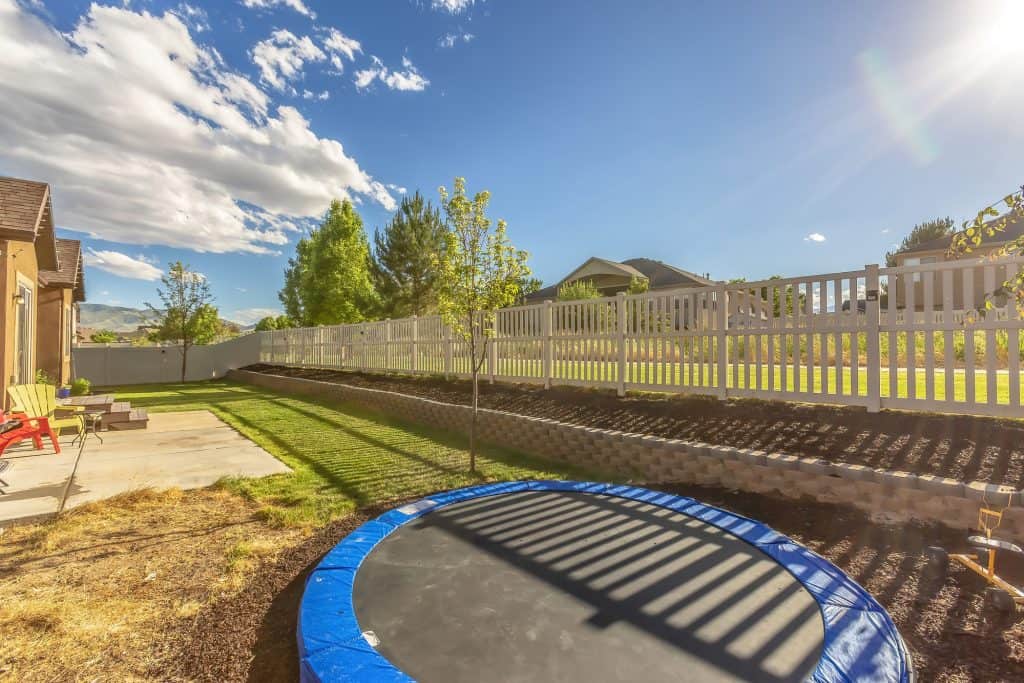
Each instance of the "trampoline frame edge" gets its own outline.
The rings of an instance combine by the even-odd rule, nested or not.
[[[412,678],[397,668],[366,640],[355,616],[353,597],[355,576],[366,557],[397,528],[441,508],[477,498],[531,491],[575,492],[618,497],[660,507],[690,517],[728,533],[753,546],[782,566],[812,596],[820,610],[824,632],[821,656],[808,680],[822,683],[836,681],[877,680],[911,683],[914,679],[909,652],[889,615],[867,591],[825,558],[760,522],[686,497],[629,485],[561,480],[528,480],[477,485],[440,492],[392,509],[354,529],[326,554],[307,578],[299,609],[297,635],[301,683],[329,683],[340,680],[414,682]],[[882,637],[875,655],[863,657],[865,648],[855,648],[856,642],[870,636],[871,643]],[[889,670],[879,672],[879,655],[887,651],[884,661]],[[850,618],[857,619],[861,628],[842,627]],[[873,626],[874,634],[864,634],[864,625]],[[852,669],[846,668],[853,653]]]

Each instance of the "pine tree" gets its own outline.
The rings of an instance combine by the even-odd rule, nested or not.
[[[413,196],[403,198],[399,209],[383,231],[374,231],[375,254],[371,261],[372,274],[381,303],[380,317],[397,318],[426,314],[436,306],[436,270],[433,264],[443,248],[445,229],[438,211],[417,192]]]

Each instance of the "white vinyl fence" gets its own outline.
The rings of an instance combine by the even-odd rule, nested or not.
[[[864,270],[567,302],[548,302],[499,310],[483,373],[492,381],[536,382],[544,384],[671,392],[860,405],[874,411],[884,407],[1021,417],[1021,321],[1011,302],[973,322],[966,313],[981,291],[991,292],[1024,265],[1024,258],[994,262],[971,260],[894,268],[866,266]],[[262,362],[315,368],[469,376],[468,343],[454,338],[437,316],[263,333],[259,357]]]

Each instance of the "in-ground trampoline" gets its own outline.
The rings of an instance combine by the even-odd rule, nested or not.
[[[330,551],[309,577],[300,609],[298,639],[302,681],[696,681],[910,681],[907,651],[888,614],[861,587],[823,558],[758,522],[686,498],[634,487],[578,482],[538,481],[484,485],[442,493],[395,509],[361,526]]]

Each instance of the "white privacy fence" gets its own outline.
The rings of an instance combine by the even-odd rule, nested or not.
[[[793,400],[866,406],[870,410],[888,407],[1024,417],[1020,393],[1021,329],[1024,325],[1009,301],[976,322],[966,312],[1024,265],[1024,258],[996,262],[964,261],[894,268],[867,266],[863,270],[566,302],[553,302],[502,309],[497,314],[483,372],[489,380],[641,390]],[[453,336],[437,316],[334,326],[274,331],[261,335],[261,362],[330,369],[468,376],[470,372],[469,345]]]

